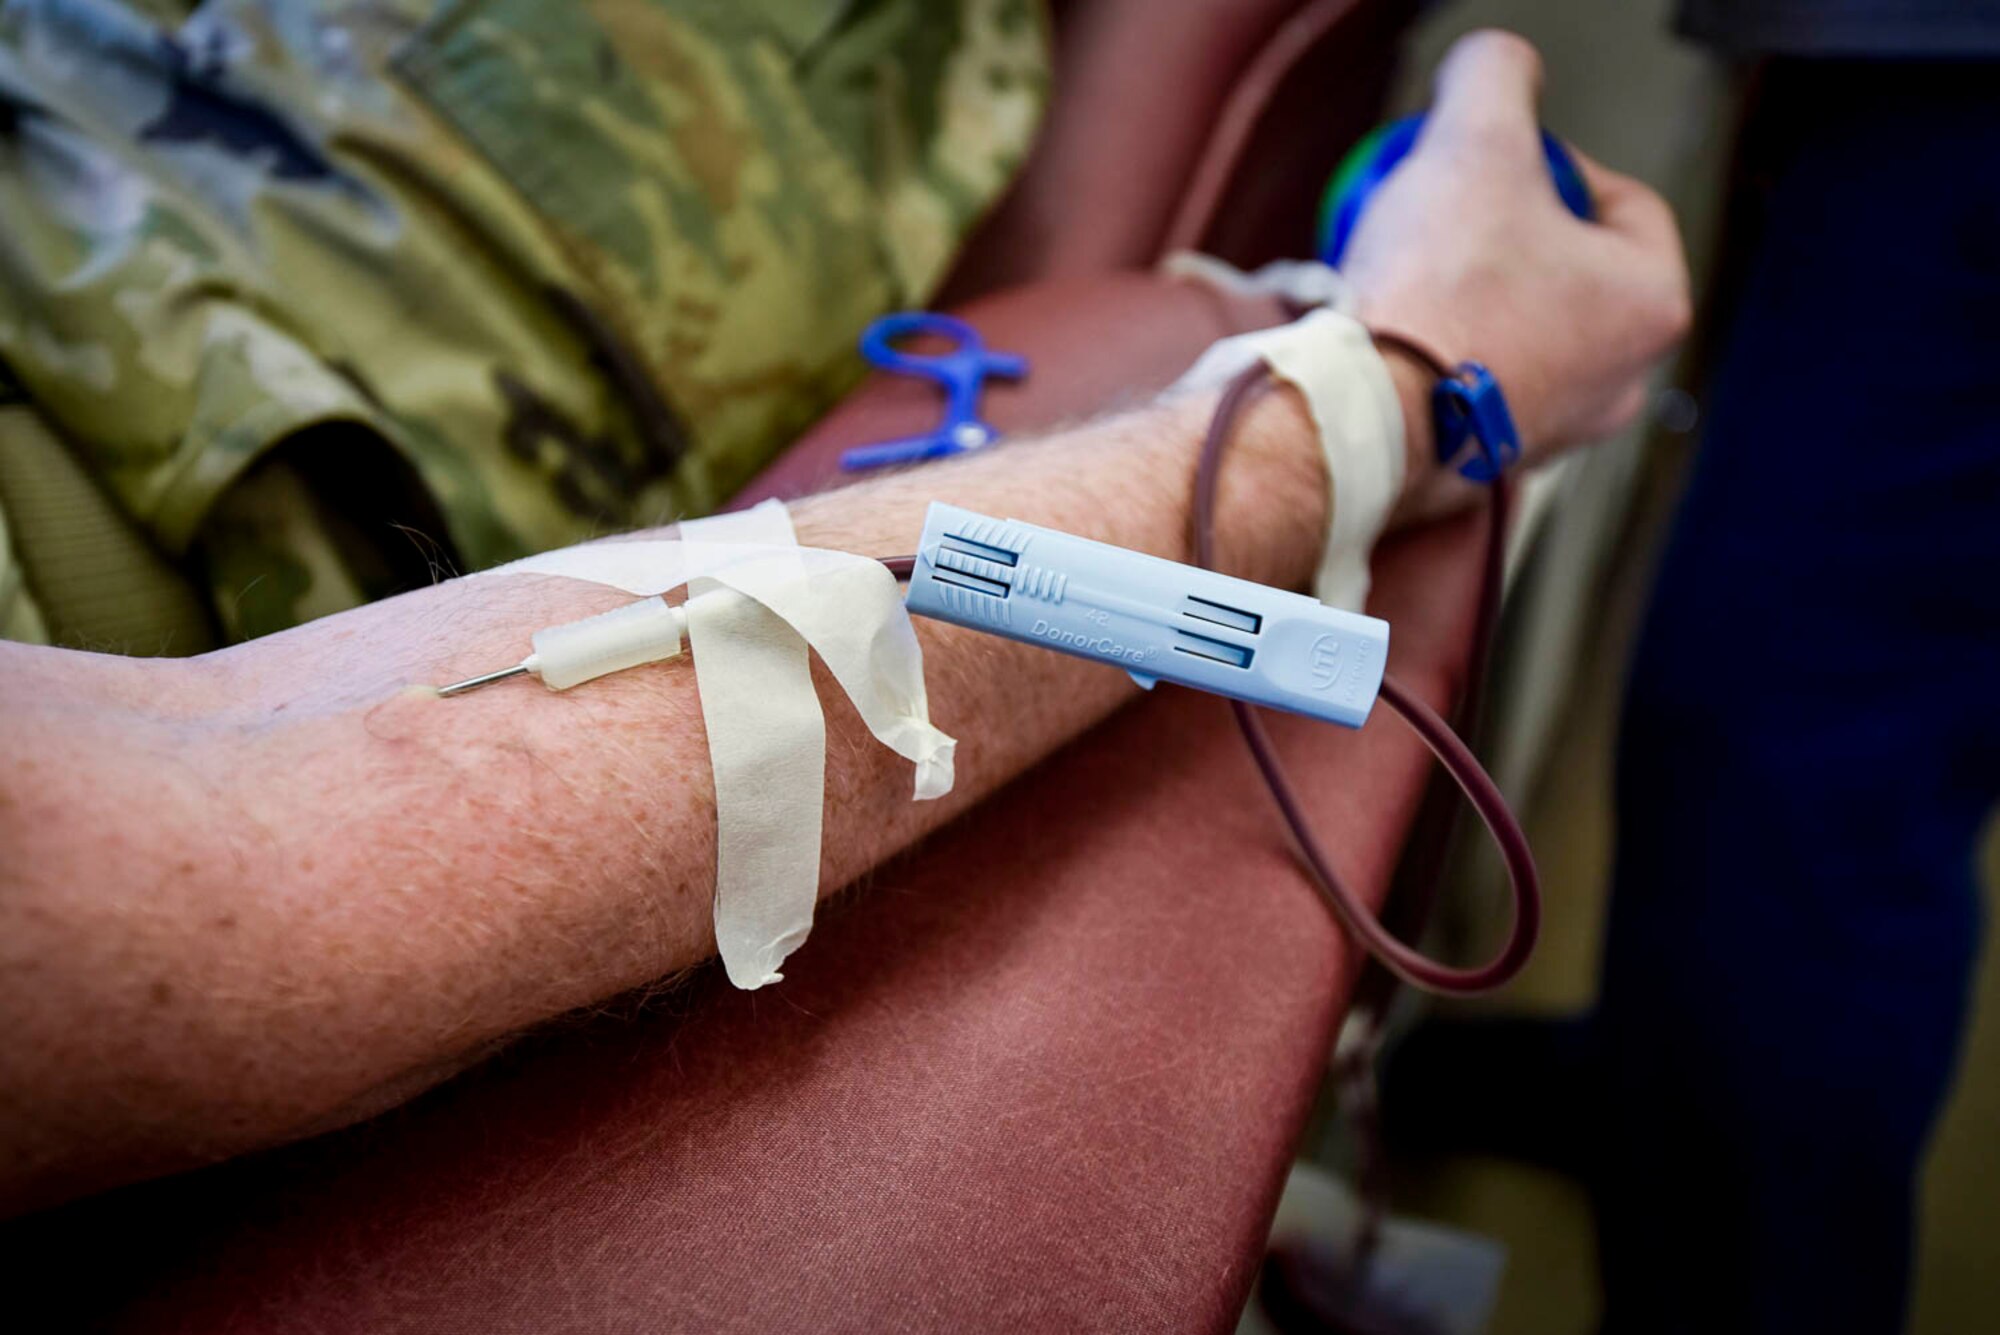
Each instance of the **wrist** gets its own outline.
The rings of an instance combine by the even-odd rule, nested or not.
[[[1382,320],[1369,322],[1378,349],[1389,369],[1405,419],[1406,479],[1392,522],[1409,522],[1433,518],[1463,507],[1476,496],[1481,487],[1439,459],[1440,388],[1449,380],[1457,379],[1469,364],[1461,345],[1435,342],[1411,332],[1411,327]],[[1510,423],[1501,428],[1501,436],[1513,437],[1514,427]],[[1503,420],[1509,413],[1503,396],[1499,409]]]
[[[1437,380],[1433,370],[1397,347],[1379,347],[1398,397],[1404,428],[1403,446],[1406,465],[1404,476],[1403,501],[1427,489],[1439,471],[1435,455],[1435,430],[1432,407],[1432,392]]]
[[[1439,310],[1422,301],[1362,292],[1356,299],[1356,317],[1370,330],[1394,380],[1405,419],[1406,474],[1405,499],[1434,490],[1438,476],[1446,474],[1437,461],[1434,392],[1440,376],[1448,375],[1465,359],[1487,360],[1487,352],[1448,310]]]

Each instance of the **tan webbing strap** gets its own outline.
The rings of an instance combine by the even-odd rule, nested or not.
[[[188,655],[214,647],[216,635],[207,609],[190,580],[172,565],[90,476],[34,406],[0,387],[0,536],[8,540],[0,549],[0,635],[94,650],[140,655]]]

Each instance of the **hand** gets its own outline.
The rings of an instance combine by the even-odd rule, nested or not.
[[[1425,342],[1450,362],[1471,359],[1488,364],[1508,396],[1530,460],[1560,447],[1610,436],[1634,420],[1645,404],[1647,372],[1685,335],[1690,319],[1688,276],[1678,229],[1667,205],[1645,185],[1575,155],[1596,202],[1598,221],[1587,224],[1570,214],[1555,194],[1542,154],[1536,107],[1542,69],[1535,48],[1513,34],[1486,30],[1456,42],[1438,70],[1435,100],[1414,151],[1387,179],[1366,210],[1343,263],[1363,322]]]

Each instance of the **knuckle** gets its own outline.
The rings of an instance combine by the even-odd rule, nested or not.
[[[1696,316],[1690,276],[1684,255],[1677,242],[1669,260],[1670,266],[1656,302],[1659,326],[1664,342],[1670,345],[1678,343],[1691,331]]]
[[[1530,166],[1540,167],[1533,121],[1498,107],[1476,109],[1459,117],[1439,139],[1440,158],[1456,170],[1478,179],[1524,172]]]
[[[1532,80],[1539,81],[1542,73],[1542,58],[1537,48],[1527,39],[1516,33],[1501,28],[1484,28],[1469,33],[1458,43],[1467,57],[1514,67]]]
[[[1692,298],[1686,281],[1678,281],[1670,288],[1660,305],[1659,318],[1660,331],[1664,342],[1670,345],[1680,343],[1692,329],[1694,314]]]
[[[1694,309],[1684,272],[1654,274],[1638,285],[1628,289],[1625,325],[1632,339],[1631,349],[1648,360],[1666,354],[1683,341],[1692,328]]]
[[[1441,137],[1438,145],[1442,159],[1458,170],[1475,172],[1490,168],[1492,164],[1515,146],[1512,141],[1517,137],[1513,130],[1504,120],[1490,115],[1461,117],[1451,128],[1449,134]]]
[[[1671,239],[1677,252],[1680,247],[1680,241],[1678,220],[1673,209],[1659,193],[1641,182],[1637,187],[1640,204],[1653,218],[1662,234]]]

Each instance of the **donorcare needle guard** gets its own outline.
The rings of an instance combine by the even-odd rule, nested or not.
[[[906,599],[909,612],[1120,667],[1147,689],[1162,680],[1356,728],[1364,723],[1381,687],[1390,627],[1382,620],[1329,607],[1309,597],[1010,519],[1000,520],[934,501],[928,512]]]

